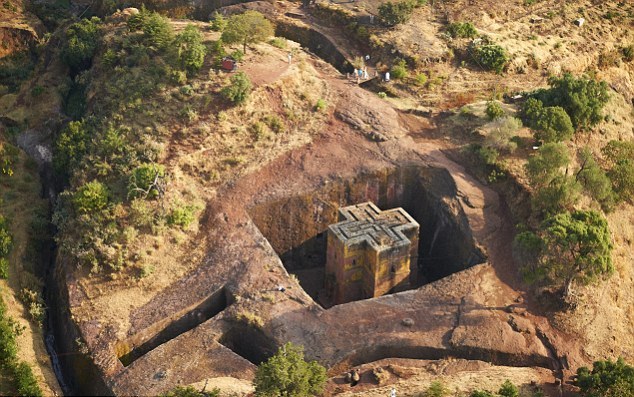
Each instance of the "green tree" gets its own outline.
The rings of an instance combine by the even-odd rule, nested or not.
[[[503,397],[519,397],[519,391],[518,387],[508,380],[506,380],[500,388],[498,392],[499,395]]]
[[[407,77],[408,73],[406,61],[401,59],[402,60],[398,60],[391,70],[391,74],[392,78],[397,79],[403,79]]]
[[[397,2],[388,1],[379,5],[378,10],[378,15],[381,23],[388,27],[392,27],[406,22],[410,19],[417,2],[409,0],[404,1],[395,1]]]
[[[563,108],[569,116],[575,129],[586,129],[595,125],[603,120],[602,109],[609,100],[608,87],[606,83],[602,81],[601,82],[585,77],[575,78],[571,73],[565,73],[561,78],[553,77],[549,79],[550,89],[542,90],[537,93],[537,98],[541,100],[546,106],[559,106]]]
[[[76,212],[80,214],[94,214],[104,209],[108,205],[109,199],[109,192],[106,186],[98,181],[92,181],[81,186],[74,194],[72,200]]]
[[[128,26],[131,31],[142,31],[145,43],[153,49],[157,51],[165,51],[171,44],[174,39],[174,35],[172,27],[168,19],[156,12],[147,10],[143,6],[139,13],[133,16],[128,19]]]
[[[512,246],[513,257],[519,265],[520,271],[525,282],[531,283],[543,279],[545,275],[539,261],[543,251],[543,240],[535,233],[531,231],[525,230],[516,235],[513,241]]]
[[[562,107],[556,106],[542,108],[533,123],[533,128],[538,131],[535,134],[535,138],[544,142],[558,142],[568,140],[572,137],[574,130],[570,117]]]
[[[30,366],[25,362],[20,362],[14,365],[13,370],[14,378],[17,386],[18,394],[21,396],[40,397],[44,395],[38,384],[35,376]]]
[[[211,30],[215,31],[220,32],[224,31],[228,24],[227,20],[223,15],[216,11],[214,11],[210,22],[210,26]]]
[[[250,80],[244,72],[240,72],[231,77],[230,81],[230,85],[224,88],[221,93],[228,100],[236,104],[244,102],[247,98],[252,89],[252,86]]]
[[[566,210],[571,210],[580,199],[581,191],[581,186],[573,177],[562,175],[556,175],[547,185],[541,186],[536,190],[531,202],[533,211],[540,215],[551,215]]]
[[[565,145],[558,143],[547,143],[540,148],[537,154],[529,158],[526,167],[527,174],[532,185],[536,187],[541,187],[547,185],[557,176],[561,174],[561,169],[569,165],[570,159],[569,152]]]
[[[309,362],[304,361],[303,347],[294,345],[289,342],[280,348],[276,354],[267,361],[259,366],[256,372],[254,383],[256,396],[261,397],[302,397],[318,395],[322,392],[326,379],[326,369],[315,361]]]
[[[65,61],[74,72],[84,70],[90,67],[94,55],[99,44],[101,33],[101,20],[96,17],[89,19],[84,19],[69,26],[66,32],[66,40],[62,50],[62,56]]]
[[[243,45],[243,52],[246,53],[247,46],[266,40],[269,37],[274,35],[274,30],[272,24],[259,12],[250,10],[241,14],[235,15],[229,18],[227,26],[223,32],[221,38],[224,43],[231,44],[238,43]]]
[[[634,367],[629,365],[621,358],[614,362],[610,360],[594,362],[592,372],[586,367],[582,367],[577,370],[577,378],[575,383],[581,390],[583,396],[588,397],[628,397],[634,395]]]
[[[618,199],[624,201],[634,202],[634,142],[630,142],[613,140],[608,143],[602,150],[604,156],[608,167],[609,168],[607,174],[611,182]]]
[[[562,283],[564,287],[564,296],[568,296],[572,291],[572,286],[575,281],[587,284],[604,275],[611,275],[613,268],[611,256],[612,246],[610,233],[606,219],[599,213],[592,211],[575,211],[561,213],[548,218],[542,224],[542,238],[544,242],[544,255],[542,263],[551,281],[556,284]]]
[[[502,107],[499,102],[495,101],[488,101],[487,104],[486,109],[486,113],[487,117],[491,120],[495,120],[503,117],[505,113],[503,108]]]
[[[583,148],[579,154],[579,158],[580,168],[576,175],[576,180],[580,182],[587,194],[589,195],[601,205],[604,210],[609,210],[613,205],[615,201],[615,194],[612,188],[612,184],[605,171],[602,170],[593,156],[589,148]]]
[[[176,36],[175,43],[177,53],[177,57],[181,67],[191,73],[195,72],[202,67],[206,53],[206,48],[203,44],[203,37],[198,28],[192,24],[188,24],[184,30]]]

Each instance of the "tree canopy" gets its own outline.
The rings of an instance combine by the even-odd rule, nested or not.
[[[608,168],[607,174],[611,181],[614,190],[619,200],[634,202],[634,142],[630,141],[620,141],[612,140],[602,150],[604,156],[606,160]]]
[[[569,153],[567,147],[560,143],[547,143],[540,148],[537,154],[529,158],[525,168],[532,185],[538,187],[544,186],[550,183],[556,176],[560,175],[560,170],[568,165],[570,161]]]
[[[566,212],[555,215],[545,220],[542,226],[542,238],[544,242],[544,249],[542,261],[552,281],[556,283],[563,283],[565,287],[565,295],[570,294],[573,281],[579,281],[586,284],[595,280],[602,275],[610,275],[613,271],[613,265],[611,257],[612,246],[610,233],[606,218],[599,213],[589,210],[580,210],[581,211]]]
[[[588,397],[624,397],[634,395],[634,367],[629,365],[621,358],[614,362],[610,360],[595,362],[591,371],[586,367],[582,367],[577,370],[577,376],[576,383],[580,388],[583,396]]]
[[[73,71],[76,72],[86,69],[90,67],[92,59],[95,53],[100,40],[101,30],[101,20],[96,17],[89,19],[84,19],[69,26],[66,32],[66,40],[62,52],[62,57]]]
[[[388,1],[379,5],[378,10],[379,19],[383,25],[390,27],[406,22],[410,19],[417,2],[409,0],[397,1],[396,2]]]
[[[206,48],[203,44],[203,37],[198,28],[192,24],[188,24],[184,30],[176,36],[175,42],[178,60],[182,68],[191,73],[196,71],[202,67],[206,53]]]
[[[597,81],[584,76],[576,79],[571,73],[565,73],[561,78],[553,77],[549,79],[550,89],[542,90],[538,92],[536,96],[540,100],[547,106],[559,106],[564,109],[569,116],[575,129],[586,129],[595,125],[603,120],[602,110],[609,99],[608,88],[607,84],[602,81]]]
[[[247,46],[266,40],[269,37],[274,35],[274,30],[272,24],[259,12],[250,10],[241,14],[235,15],[230,17],[227,25],[222,34],[221,38],[224,43],[231,44],[237,43],[243,45],[243,52],[246,52]]]
[[[324,384],[327,378],[325,368],[316,362],[305,362],[304,357],[303,348],[300,346],[295,346],[289,342],[280,348],[276,354],[267,361],[259,366],[256,372],[254,383],[256,396],[261,397],[304,397],[318,395],[323,391]]]

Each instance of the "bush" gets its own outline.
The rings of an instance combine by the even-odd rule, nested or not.
[[[498,45],[490,43],[486,40],[483,40],[483,42],[478,44],[472,43],[470,46],[470,53],[473,60],[480,66],[485,69],[494,71],[499,74],[501,74],[509,61],[509,59],[505,49]]]
[[[248,97],[248,96],[251,91],[252,87],[250,80],[244,72],[239,72],[231,77],[230,82],[231,84],[223,89],[221,93],[226,99],[235,104],[244,103]]]
[[[510,153],[514,152],[517,147],[517,143],[513,141],[514,133],[522,127],[521,120],[513,117],[503,117],[491,123],[491,129],[485,139],[485,144],[487,147],[494,148],[499,151],[505,151]]]
[[[441,383],[443,382],[435,381],[430,384],[430,385],[427,389],[422,395],[422,397],[444,397],[449,395],[449,390]]]
[[[218,32],[222,32],[227,26],[228,22],[226,18],[221,14],[216,11],[214,11],[210,22],[210,26],[211,30]]]
[[[101,35],[101,20],[96,17],[89,19],[84,19],[79,22],[70,25],[66,32],[66,40],[62,52],[62,57],[70,68],[75,72],[84,70],[90,67],[92,60],[100,41]]]
[[[9,273],[9,263],[7,259],[5,258],[0,257],[0,279],[8,279]]]
[[[538,188],[535,193],[532,199],[532,208],[535,213],[542,215],[552,215],[567,210],[571,210],[580,198],[581,190],[581,186],[574,178],[563,175],[557,175],[546,185]]]
[[[55,149],[53,163],[56,172],[67,178],[70,174],[71,170],[77,167],[86,153],[91,139],[91,135],[85,122],[73,121],[68,124],[61,132],[57,138],[55,144]]]
[[[175,42],[178,61],[181,67],[191,73],[195,72],[202,67],[206,53],[206,48],[203,44],[203,36],[195,25],[189,23],[184,30],[176,36]]]
[[[176,225],[181,227],[185,229],[195,220],[194,214],[196,210],[196,206],[178,206],[172,210],[167,219],[168,225]]]
[[[145,44],[155,51],[163,51],[167,49],[173,41],[174,37],[173,31],[168,19],[156,12],[149,11],[143,6],[139,13],[130,17],[128,20],[128,26],[131,31],[142,31]]]
[[[405,60],[400,60],[392,67],[391,72],[391,77],[395,79],[402,79],[406,78],[408,74],[407,67]]]
[[[381,22],[383,25],[390,27],[406,22],[410,19],[413,11],[416,5],[415,1],[406,0],[394,2],[390,1],[380,4],[378,8],[378,15]]]
[[[159,195],[163,193],[161,184],[162,180],[165,176],[165,167],[161,164],[142,164],[135,169],[130,176],[128,187],[128,199],[140,198],[153,199],[159,197]]]
[[[518,387],[508,380],[506,380],[499,390],[498,394],[503,397],[519,397],[519,391]]]
[[[319,99],[316,103],[314,107],[314,110],[318,112],[321,112],[326,110],[327,106],[327,104],[325,100],[323,99]]]
[[[620,357],[616,362],[610,360],[594,362],[592,372],[586,367],[582,367],[577,370],[577,378],[575,382],[577,386],[581,389],[582,395],[586,397],[613,397],[630,396],[634,395],[634,367],[629,365]]]
[[[424,86],[427,82],[428,78],[426,74],[422,73],[420,73],[415,76],[416,85],[420,86]]]
[[[1,214],[0,217],[0,257],[6,257],[10,253],[12,246],[12,238],[9,232],[6,220]]]
[[[455,22],[447,25],[447,31],[451,37],[456,38],[472,38],[476,37],[478,33],[474,26],[471,22]]]
[[[486,114],[490,120],[495,120],[503,117],[505,113],[502,107],[499,102],[495,101],[488,101],[487,104],[486,110]]]
[[[191,386],[183,387],[184,386],[179,386],[164,394],[160,395],[160,397],[220,397],[220,389],[215,388],[210,391],[202,392],[195,389]]]
[[[631,44],[631,45],[623,47],[621,49],[622,56],[624,61],[629,62],[633,61],[634,59],[634,44]]]
[[[109,193],[107,187],[98,181],[92,181],[80,187],[73,195],[72,201],[76,212],[80,214],[95,214],[102,210],[108,205],[109,199]]]
[[[40,389],[34,374],[30,366],[25,362],[21,362],[13,367],[14,378],[17,386],[17,390],[19,395],[24,396],[39,397],[43,395],[42,390]]]
[[[327,377],[325,368],[316,362],[305,362],[302,347],[287,343],[279,349],[275,355],[258,367],[254,381],[255,391],[255,395],[259,397],[267,397],[288,396],[303,397],[313,395],[319,395],[323,390]]]

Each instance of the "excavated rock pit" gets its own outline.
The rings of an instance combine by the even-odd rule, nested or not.
[[[418,268],[418,278],[409,286],[415,289],[423,285],[483,262],[486,258],[475,243],[465,215],[456,205],[456,187],[446,169],[412,166],[382,170],[378,172],[358,175],[351,179],[336,181],[310,193],[292,196],[252,207],[248,210],[253,221],[280,257],[288,272],[295,275],[306,292],[319,304],[327,305],[317,297],[324,286],[326,255],[326,231],[329,225],[337,222],[338,208],[366,201],[372,201],[382,209],[402,207],[420,224]]]

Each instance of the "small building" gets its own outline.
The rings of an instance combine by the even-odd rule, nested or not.
[[[417,264],[419,225],[407,212],[400,208],[381,211],[371,201],[339,209],[339,222],[328,227],[326,274],[325,286],[328,300],[334,305],[362,299],[377,297],[387,293],[401,291],[410,288],[410,279],[415,281],[417,274]]]
[[[235,59],[229,56],[222,58],[221,66],[223,70],[230,72],[236,70],[237,68],[237,63]]]

